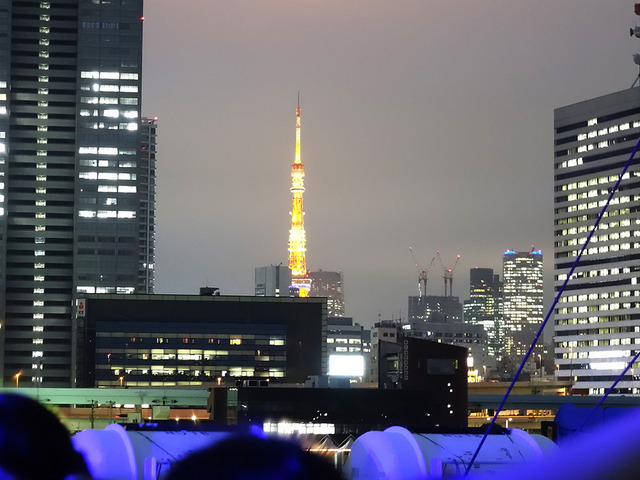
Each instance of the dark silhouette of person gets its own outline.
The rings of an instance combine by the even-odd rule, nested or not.
[[[296,444],[284,440],[247,435],[238,435],[222,440],[179,461],[170,469],[167,480],[277,480],[343,480],[341,474],[326,460],[319,455],[304,450]]]
[[[56,480],[89,479],[90,477],[84,458],[73,448],[70,433],[54,414],[37,401],[25,396],[3,392],[0,396],[0,480]]]

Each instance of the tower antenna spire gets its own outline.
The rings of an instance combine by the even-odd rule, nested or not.
[[[303,196],[304,190],[304,166],[301,160],[301,111],[299,101],[299,90],[298,92],[298,105],[296,111],[296,133],[295,156],[291,169],[292,184],[290,189],[292,194],[291,225],[289,233],[289,260],[288,265],[291,270],[292,281],[291,286],[293,293],[301,297],[307,297],[310,291],[311,279],[308,278],[306,264],[306,236],[304,228]]]

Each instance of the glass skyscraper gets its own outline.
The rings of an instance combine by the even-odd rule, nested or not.
[[[503,301],[504,331],[503,335],[506,359],[511,362],[511,367],[517,367],[526,353],[543,320],[543,256],[541,251],[519,252],[508,250],[503,253]],[[542,342],[538,342],[534,355],[542,354],[543,349]]]
[[[72,315],[72,298],[81,293],[151,293],[153,288],[156,120],[141,119],[142,0],[74,0],[54,1],[0,0],[0,306],[3,378],[5,386],[20,382],[20,386],[73,386],[72,344],[76,341]]]
[[[503,321],[502,313],[503,305],[503,287],[498,275],[494,275],[492,268],[470,268],[470,297],[463,305],[464,322],[483,326],[487,335],[488,354],[496,360],[500,359],[504,356]]]

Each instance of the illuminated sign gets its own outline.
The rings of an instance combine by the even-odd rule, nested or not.
[[[331,376],[336,376],[359,377],[364,375],[364,357],[361,355],[349,355],[331,354],[329,357],[329,370],[328,374]]]

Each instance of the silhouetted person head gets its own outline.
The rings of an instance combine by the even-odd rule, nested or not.
[[[179,462],[171,468],[167,480],[315,480],[342,480],[342,477],[332,465],[319,455],[303,450],[300,446],[283,440],[242,435],[234,436],[216,443],[212,446],[192,454]]]
[[[35,400],[24,396],[6,393],[0,395],[0,479],[31,480],[59,480],[75,478],[90,478],[82,455],[74,450],[69,433],[56,416]]]

